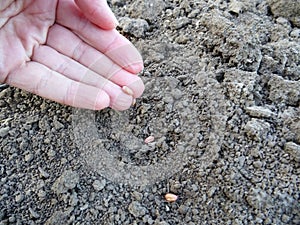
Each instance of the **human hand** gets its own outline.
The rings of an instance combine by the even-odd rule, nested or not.
[[[116,20],[105,0],[53,0],[49,1],[39,0],[1,0],[0,5],[0,82],[14,86],[55,101],[75,107],[98,110],[108,107],[118,110],[123,110],[130,107],[134,99],[139,97],[144,90],[143,82],[136,74],[143,69],[143,60],[134,46],[114,29],[116,25]]]

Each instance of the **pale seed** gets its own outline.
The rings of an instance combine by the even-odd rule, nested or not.
[[[136,99],[133,99],[132,104],[133,107],[136,103]]]
[[[150,143],[154,141],[154,136],[150,136],[148,137],[143,141],[147,144]]]
[[[178,198],[178,196],[174,194],[169,193],[168,192],[165,196],[166,201],[171,202],[175,202]]]
[[[134,94],[132,90],[133,89],[128,88],[130,87],[124,86],[123,85],[122,89],[124,92],[125,93],[131,96],[135,95]]]

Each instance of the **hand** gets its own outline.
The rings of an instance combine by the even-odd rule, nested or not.
[[[132,44],[115,30],[116,20],[105,0],[53,0],[49,1],[41,0],[1,0],[0,5],[0,82],[9,84],[63,104],[82,108],[98,110],[109,107],[119,110],[123,110],[129,108],[135,98],[139,97],[144,90],[143,82],[136,74],[143,69],[143,62],[141,56]]]

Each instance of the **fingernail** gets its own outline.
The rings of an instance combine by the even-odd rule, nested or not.
[[[127,86],[123,86],[122,88],[123,92],[131,96],[135,95],[134,94],[132,90],[128,87]]]

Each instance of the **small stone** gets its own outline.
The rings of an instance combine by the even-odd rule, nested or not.
[[[284,147],[284,149],[295,161],[300,162],[300,145],[298,145],[295,143],[291,142],[287,142]]]
[[[171,93],[172,97],[176,100],[178,100],[182,98],[183,94],[181,90],[177,89],[173,89]]]
[[[300,5],[300,1],[296,0],[267,0],[268,3],[271,9],[271,11],[275,17],[284,17],[290,20],[294,23],[295,26],[299,26],[300,19],[299,18]]]
[[[81,207],[80,208],[81,212],[82,211],[86,210],[89,206],[89,204],[87,203]]]
[[[39,218],[40,216],[36,211],[31,208],[29,208],[29,211],[32,217],[35,218]]]
[[[168,225],[170,224],[165,221],[161,221],[159,222],[155,222],[155,224],[153,225]]]
[[[299,90],[300,85],[300,81],[288,80],[286,80],[279,76],[275,75],[273,75],[268,82],[268,84],[270,88],[269,99],[274,102],[281,103],[286,103],[290,105],[297,106],[299,105],[300,97],[300,88]]]
[[[186,35],[180,34],[182,35],[180,35],[174,40],[179,44],[186,44],[190,39],[190,37]]]
[[[45,144],[50,144],[51,142],[52,141],[48,138],[45,138],[44,141]]]
[[[262,162],[260,161],[255,161],[254,163],[253,161],[253,166],[256,168],[261,168],[262,166]]]
[[[102,191],[100,190],[104,189],[105,185],[106,185],[106,181],[104,180],[98,181],[100,180],[95,180],[92,185],[96,192],[97,191]]]
[[[45,191],[41,190],[39,190],[37,195],[38,195],[39,198],[44,199],[46,197],[47,193]]]
[[[218,189],[215,187],[211,187],[208,191],[207,195],[210,197],[212,197],[216,191]]]
[[[290,222],[291,217],[285,214],[283,214],[281,219],[282,221],[283,222],[287,224],[288,224],[289,220]]]
[[[143,197],[143,194],[136,191],[133,191],[132,195],[137,201],[141,201]]]
[[[14,215],[9,217],[9,221],[10,223],[14,223],[16,220],[15,216]]]
[[[193,10],[189,13],[188,18],[194,18],[198,15],[200,14],[200,9],[195,9]]]
[[[23,201],[24,200],[24,196],[21,192],[20,194],[16,195],[15,200],[18,204],[19,203]]]
[[[65,193],[69,190],[70,190],[76,187],[76,186],[79,181],[79,176],[77,173],[70,170],[67,170],[56,180],[52,187],[52,190],[58,194]]]
[[[271,118],[276,116],[276,113],[275,113],[268,109],[260,106],[251,106],[253,107],[248,107],[246,108],[246,112],[251,116],[261,118]]]
[[[73,192],[71,196],[70,197],[70,205],[72,206],[76,206],[77,205],[79,200],[76,192]]]
[[[247,195],[246,200],[248,203],[250,205],[256,209],[261,209],[265,207],[266,207],[267,202],[269,202],[270,198],[266,192],[261,189],[255,188],[251,188],[248,194]]]
[[[53,150],[49,150],[47,154],[49,158],[50,157],[54,157],[56,154],[57,153]]]
[[[32,161],[33,157],[33,154],[29,153],[25,155],[25,161],[28,162]]]
[[[181,205],[178,210],[180,212],[178,213],[185,214],[188,212],[188,207],[184,205]]]
[[[191,22],[191,20],[185,17],[180,17],[182,18],[177,18],[176,20],[171,23],[171,27],[174,29],[178,29],[182,28]]]
[[[38,167],[38,169],[42,177],[47,178],[49,178],[50,175],[40,167]]]
[[[296,39],[299,38],[300,38],[300,29],[295,29],[297,28],[293,29],[293,31],[291,31],[290,35],[291,37]]]
[[[125,32],[129,33],[138,38],[146,36],[145,35],[145,34],[149,29],[149,25],[147,21],[143,19],[134,19],[127,17],[123,17],[119,19],[120,26],[123,30]]]
[[[2,127],[4,128],[0,128],[0,137],[4,138],[5,137],[8,135],[10,128],[11,127]]]
[[[60,130],[60,129],[64,128],[64,125],[58,121],[56,119],[53,123],[54,127],[56,130]]]
[[[239,1],[235,0],[231,0],[229,6],[229,12],[233,12],[234,13],[239,14],[243,12],[244,4]]]
[[[140,217],[144,216],[146,213],[146,209],[139,203],[140,202],[135,201],[131,202],[128,208],[129,212],[135,217],[137,218]]]
[[[113,0],[111,1],[112,5],[117,5],[115,6],[121,7],[126,4],[126,2],[122,0]]]
[[[64,212],[59,211],[55,212],[54,212],[52,216],[46,221],[45,225],[49,225],[62,224],[67,224],[68,218],[70,215],[71,210],[68,210]]]
[[[267,134],[270,128],[270,124],[262,120],[256,119],[255,120],[254,118],[247,122],[247,123],[244,128],[247,134],[247,136],[257,141],[261,141],[261,140],[266,138],[267,136]]]

